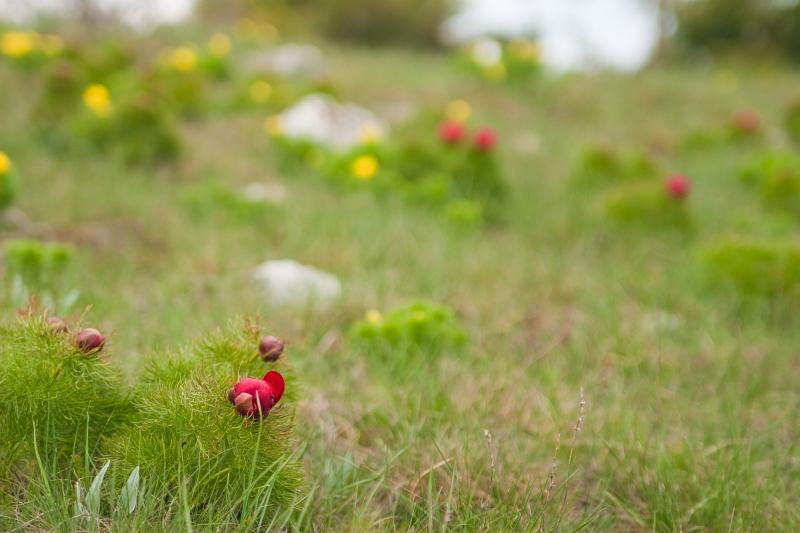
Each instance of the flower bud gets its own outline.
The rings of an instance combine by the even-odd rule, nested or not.
[[[228,400],[231,404],[235,404],[235,400],[236,394],[235,388],[231,387],[233,388],[230,388],[227,394],[227,398]]]
[[[235,409],[240,415],[245,416],[249,416],[253,414],[253,395],[246,393],[240,393],[234,400]]]
[[[90,353],[101,350],[105,342],[105,338],[103,336],[97,329],[91,328],[83,328],[78,334],[76,338],[76,343],[79,349],[86,353]]]
[[[279,338],[272,336],[265,336],[260,339],[259,346],[259,352],[263,361],[273,362],[277,361],[284,351],[285,343]]]
[[[63,318],[54,316],[46,318],[46,323],[52,332],[58,334],[67,332],[68,330],[67,324]]]

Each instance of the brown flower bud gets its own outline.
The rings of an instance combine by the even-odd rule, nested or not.
[[[59,317],[53,316],[47,318],[46,322],[52,332],[57,333],[63,333],[67,332],[68,328],[65,320]]]
[[[285,343],[279,338],[272,336],[263,336],[259,343],[259,352],[263,360],[271,362],[277,361],[284,351]]]
[[[235,390],[232,386],[232,388],[230,388],[227,394],[227,397],[230,403],[233,404],[235,403]]]
[[[103,336],[97,329],[91,328],[85,328],[79,332],[76,339],[76,343],[79,348],[86,353],[89,353],[101,350],[105,342],[105,338]]]
[[[236,397],[234,401],[235,409],[240,415],[244,416],[248,416],[252,414],[253,410],[253,396],[248,393],[241,393]]]

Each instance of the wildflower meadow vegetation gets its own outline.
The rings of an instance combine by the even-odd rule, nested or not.
[[[713,62],[658,62],[636,74],[550,72],[534,39],[482,40],[446,51],[336,43],[292,44],[277,24],[255,17],[211,25],[202,20],[146,33],[45,21],[39,29],[0,25],[0,531],[800,531],[800,72],[780,59],[760,62],[736,56]]]

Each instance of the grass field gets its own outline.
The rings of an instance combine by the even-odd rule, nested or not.
[[[482,531],[800,531],[800,376],[797,304],[793,297],[748,298],[710,282],[697,257],[700,246],[733,235],[796,240],[797,223],[780,224],[737,179],[738,169],[759,147],[740,143],[682,153],[674,146],[686,129],[724,123],[737,108],[752,107],[761,112],[769,139],[777,138],[783,105],[796,94],[800,75],[785,68],[743,66],[732,71],[698,66],[656,67],[635,75],[549,76],[517,86],[492,85],[457,70],[446,57],[402,51],[325,48],[333,82],[344,96],[379,111],[397,103],[438,108],[456,96],[470,101],[479,121],[491,122],[500,133],[500,151],[512,188],[504,224],[471,230],[449,226],[427,210],[362,194],[345,194],[306,175],[277,175],[260,116],[213,116],[181,125],[187,149],[180,163],[155,170],[122,167],[112,158],[83,154],[52,155],[35,144],[27,124],[29,81],[0,68],[0,145],[25,173],[18,206],[32,224],[4,231],[3,238],[31,236],[75,243],[82,303],[89,305],[83,320],[110,333],[110,352],[133,382],[149,352],[178,346],[239,316],[254,317],[271,332],[292,341],[286,356],[302,382],[296,426],[308,493],[306,513],[287,529],[336,531],[451,530]],[[689,204],[696,228],[690,235],[661,228],[619,228],[601,216],[597,191],[573,187],[569,181],[581,147],[598,140],[620,148],[653,150],[664,172],[683,171],[695,182]],[[454,307],[470,340],[436,360],[373,365],[341,338],[371,308],[386,310],[420,297]],[[339,275],[346,290],[341,305],[326,313],[307,315],[271,310],[252,286],[251,269],[264,260],[289,257]],[[187,187],[211,175],[235,186],[262,179],[278,180],[289,190],[288,202],[261,226],[222,220],[197,222],[180,206]],[[48,497],[31,492],[25,501],[1,506],[3,529],[70,529],[71,493]],[[245,527],[213,522],[190,524],[186,514],[156,505],[134,523],[101,522],[91,527],[211,531]]]

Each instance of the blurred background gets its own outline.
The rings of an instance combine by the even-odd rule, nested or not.
[[[234,0],[227,1],[210,0],[1,0],[0,16],[11,22],[30,25],[37,18],[73,16],[82,22],[96,24],[115,19],[139,31],[149,31],[161,24],[177,24],[193,17],[208,22],[230,22],[247,17],[272,24],[286,34],[298,37],[323,36],[329,39],[378,45],[401,45],[436,47],[461,43],[486,35],[501,37],[531,36],[538,39],[545,64],[560,69],[609,67],[624,70],[635,70],[656,59],[689,57],[707,61],[712,54],[727,53],[734,50],[800,59],[800,3],[795,0]]]

